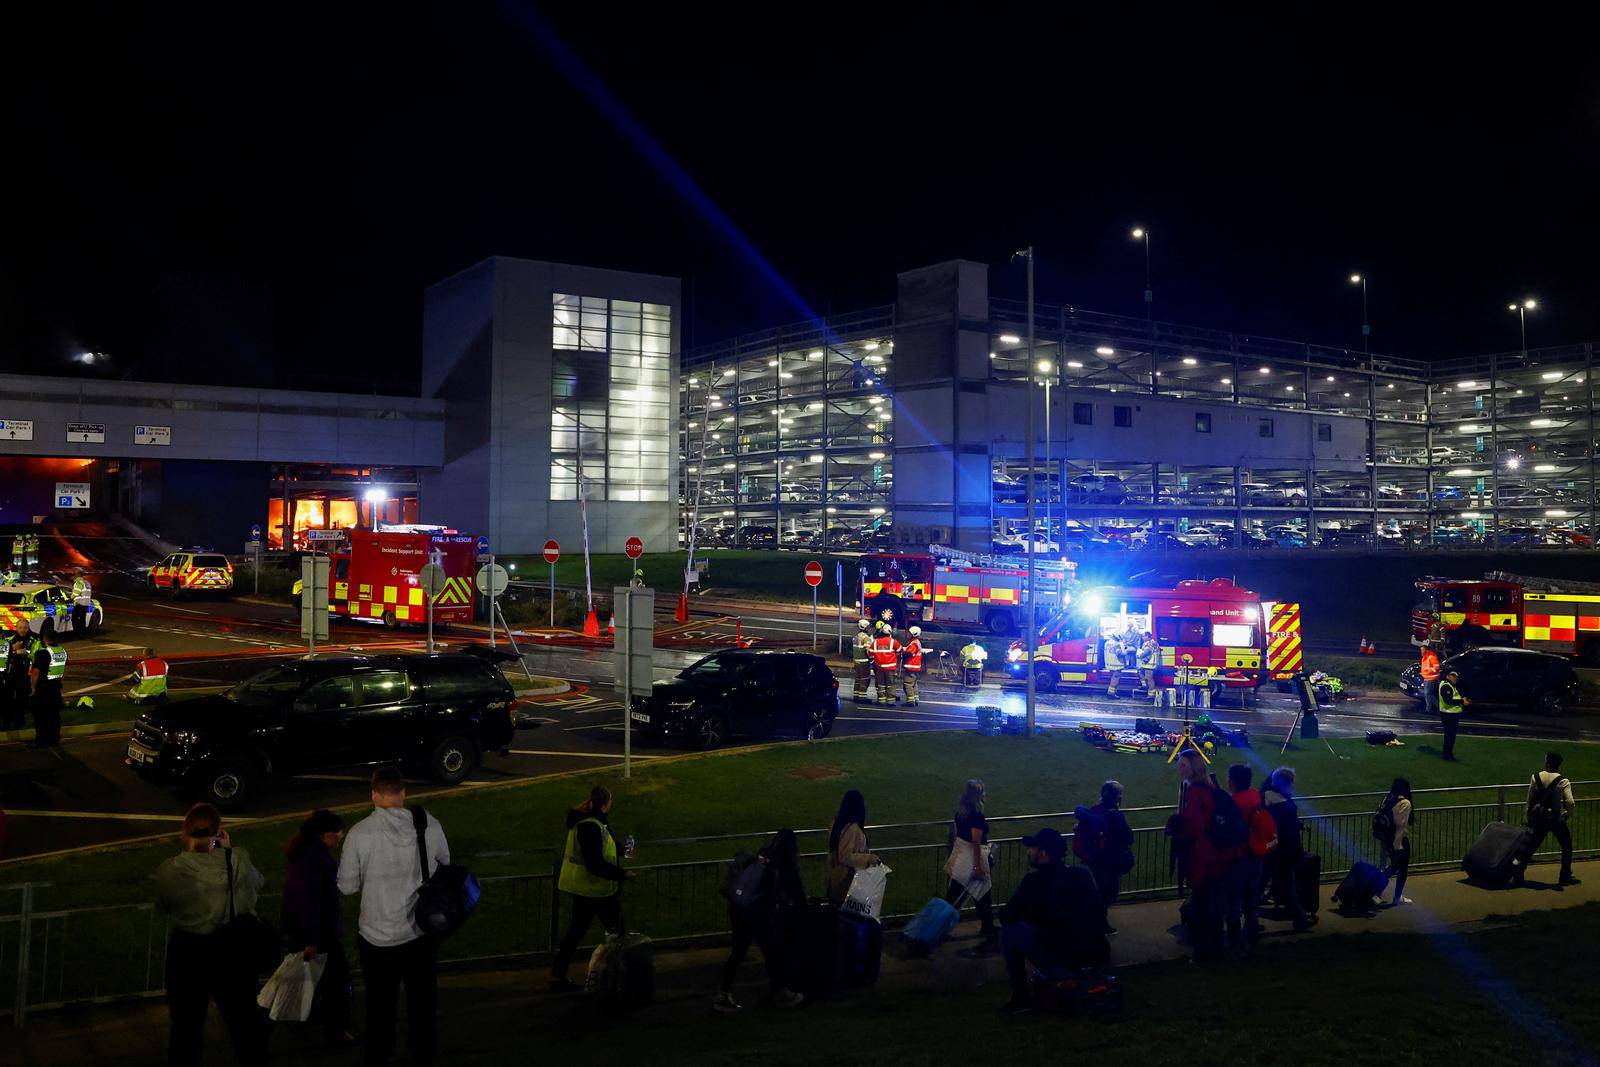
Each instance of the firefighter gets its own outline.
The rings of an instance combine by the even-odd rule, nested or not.
[[[858,630],[852,646],[854,681],[854,701],[864,704],[869,702],[869,688],[872,678],[871,637],[869,632],[870,624],[867,619],[860,619],[858,623]]]
[[[37,534],[29,534],[26,539],[26,552],[25,565],[30,568],[38,565],[39,541]]]
[[[987,656],[987,650],[974,639],[960,649],[963,671],[963,680],[966,687],[975,689],[980,686]]]
[[[909,640],[903,647],[903,655],[901,681],[907,707],[913,707],[919,704],[917,684],[922,670],[923,647],[920,641],[921,629],[913,625],[908,632]]]
[[[12,540],[12,571],[19,572],[24,569],[26,556],[26,540],[24,535],[18,534]]]
[[[51,630],[45,630],[41,635],[41,641],[33,655],[30,672],[35,738],[31,745],[40,748],[53,748],[59,746],[62,687],[67,665],[67,651],[59,645],[59,637]]]
[[[1459,688],[1459,674],[1451,670],[1438,687],[1437,699],[1443,734],[1443,760],[1454,761],[1453,749],[1461,716],[1470,700],[1463,696]]]
[[[1423,685],[1423,695],[1427,714],[1437,714],[1439,710],[1439,692],[1441,677],[1440,657],[1436,646],[1431,641],[1424,643],[1421,651],[1420,674]]]
[[[895,638],[888,622],[880,621],[877,625],[877,633],[872,642],[872,654],[874,665],[876,703],[883,706],[893,706],[897,702],[893,689],[901,647]]]
[[[1141,684],[1145,691],[1146,698],[1157,698],[1157,688],[1155,678],[1159,657],[1159,647],[1153,632],[1146,632],[1142,643],[1135,654]],[[1159,699],[1154,699],[1153,703],[1160,704]]]
[[[1108,636],[1104,643],[1103,666],[1108,675],[1106,697],[1113,699],[1120,698],[1119,688],[1124,661],[1121,641],[1115,636]]]

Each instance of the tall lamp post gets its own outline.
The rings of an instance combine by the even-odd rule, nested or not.
[[[1042,359],[1037,361],[1037,372],[1042,375],[1045,399],[1044,442],[1044,462],[1046,477],[1045,502],[1045,531],[1047,543],[1052,539],[1052,495],[1059,480],[1051,477],[1056,473],[1052,465],[1051,416],[1051,396],[1050,391],[1056,375],[1056,369],[1051,360]],[[1030,538],[1034,535],[1030,532]]]
[[[1526,310],[1534,309],[1537,305],[1535,300],[1529,297],[1520,303],[1508,304],[1508,310],[1517,313],[1519,317],[1521,344],[1521,352],[1525,357],[1527,352],[1526,333]]]
[[[1147,325],[1152,322],[1153,289],[1151,279],[1150,231],[1144,227],[1134,227],[1131,232],[1131,236],[1134,240],[1142,242],[1143,246],[1145,262],[1145,286],[1143,296],[1146,311]]]
[[[1033,536],[1035,517],[1035,465],[1034,418],[1032,401],[1036,367],[1034,357],[1035,335],[1034,306],[1035,286],[1033,245],[1014,254],[1013,259],[1022,257],[1027,259],[1027,313],[1028,317],[1026,405],[1027,409],[1026,444],[1026,523],[1027,527],[1025,592],[1027,597],[1026,630],[1024,635],[1027,670],[1025,676],[1026,735],[1031,738],[1034,733],[1036,717],[1036,693],[1034,673],[1034,659],[1037,649],[1037,631],[1035,609],[1035,541]]]
[[[1366,275],[1357,273],[1351,275],[1349,280],[1352,285],[1359,285],[1361,289],[1362,301],[1362,323],[1361,330],[1364,354],[1370,355],[1369,339],[1370,335],[1370,326],[1368,314],[1368,288]]]

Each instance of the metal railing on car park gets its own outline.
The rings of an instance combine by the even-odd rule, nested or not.
[[[28,1012],[158,995],[163,985],[168,922],[148,903],[65,909],[41,907],[49,882],[0,887],[0,931],[0,999],[20,1026]],[[470,923],[440,944],[440,961],[457,965],[515,962],[546,958],[555,948],[567,918],[554,871],[484,878],[482,900]],[[729,862],[726,856],[629,867],[637,876],[623,888],[626,925],[666,944],[723,938],[728,932],[728,906],[720,894]],[[1488,821],[1522,822],[1526,784],[1414,790],[1419,805],[1429,796],[1492,795],[1492,799],[1417,809],[1412,825],[1413,871],[1454,869]],[[1299,797],[1306,849],[1321,856],[1324,882],[1339,880],[1356,861],[1382,863],[1382,847],[1370,833],[1371,811],[1383,791]],[[874,846],[873,850],[891,869],[883,914],[891,921],[907,917],[947,886],[948,819],[871,825],[868,833],[881,838],[938,830],[940,839]],[[1147,900],[1177,893],[1179,881],[1163,826],[1174,804],[1125,809],[1135,826],[1132,869],[1122,878],[1122,897]],[[994,838],[993,898],[1004,901],[1028,870],[1020,834]],[[1570,821],[1576,856],[1600,856],[1600,796],[1580,797]],[[726,846],[738,842],[757,843],[771,836],[768,831],[646,841],[640,847]],[[990,826],[1022,829],[1072,819],[1070,811],[991,817]],[[813,850],[802,854],[802,872],[808,888],[822,889],[827,853]],[[257,901],[257,913],[274,921],[281,898],[265,893]],[[1356,810],[1322,813],[1312,810],[1319,802],[1345,807],[1367,800]],[[1560,854],[1548,838],[1534,860],[1548,863]],[[828,833],[824,827],[795,831],[807,839]],[[1600,785],[1600,781],[1573,782],[1575,789]]]

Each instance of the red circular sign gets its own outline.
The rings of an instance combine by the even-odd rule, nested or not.
[[[628,557],[632,559],[638,559],[642,554],[644,547],[642,540],[636,536],[630,536],[625,543],[625,551]]]
[[[560,549],[559,542],[554,539],[550,539],[546,543],[543,551],[544,557],[547,563],[553,564],[557,562],[560,556]]]
[[[821,584],[823,577],[823,571],[820,563],[816,561],[811,561],[806,564],[804,575],[806,581],[810,586],[815,587]]]

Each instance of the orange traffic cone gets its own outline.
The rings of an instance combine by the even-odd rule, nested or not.
[[[1368,654],[1368,642],[1366,636],[1362,635],[1358,648],[1358,655],[1364,655]]]
[[[596,612],[592,610],[588,613],[585,621],[583,632],[585,636],[594,637],[599,637],[599,626]]]
[[[677,609],[675,613],[675,620],[680,624],[689,622],[689,611],[686,591],[685,593],[680,593]]]
[[[606,632],[608,636],[614,636],[615,632],[615,615],[613,611],[611,615],[608,623]]]
[[[1371,656],[1375,656],[1376,652],[1376,642],[1368,642],[1366,650],[1366,655]]]

